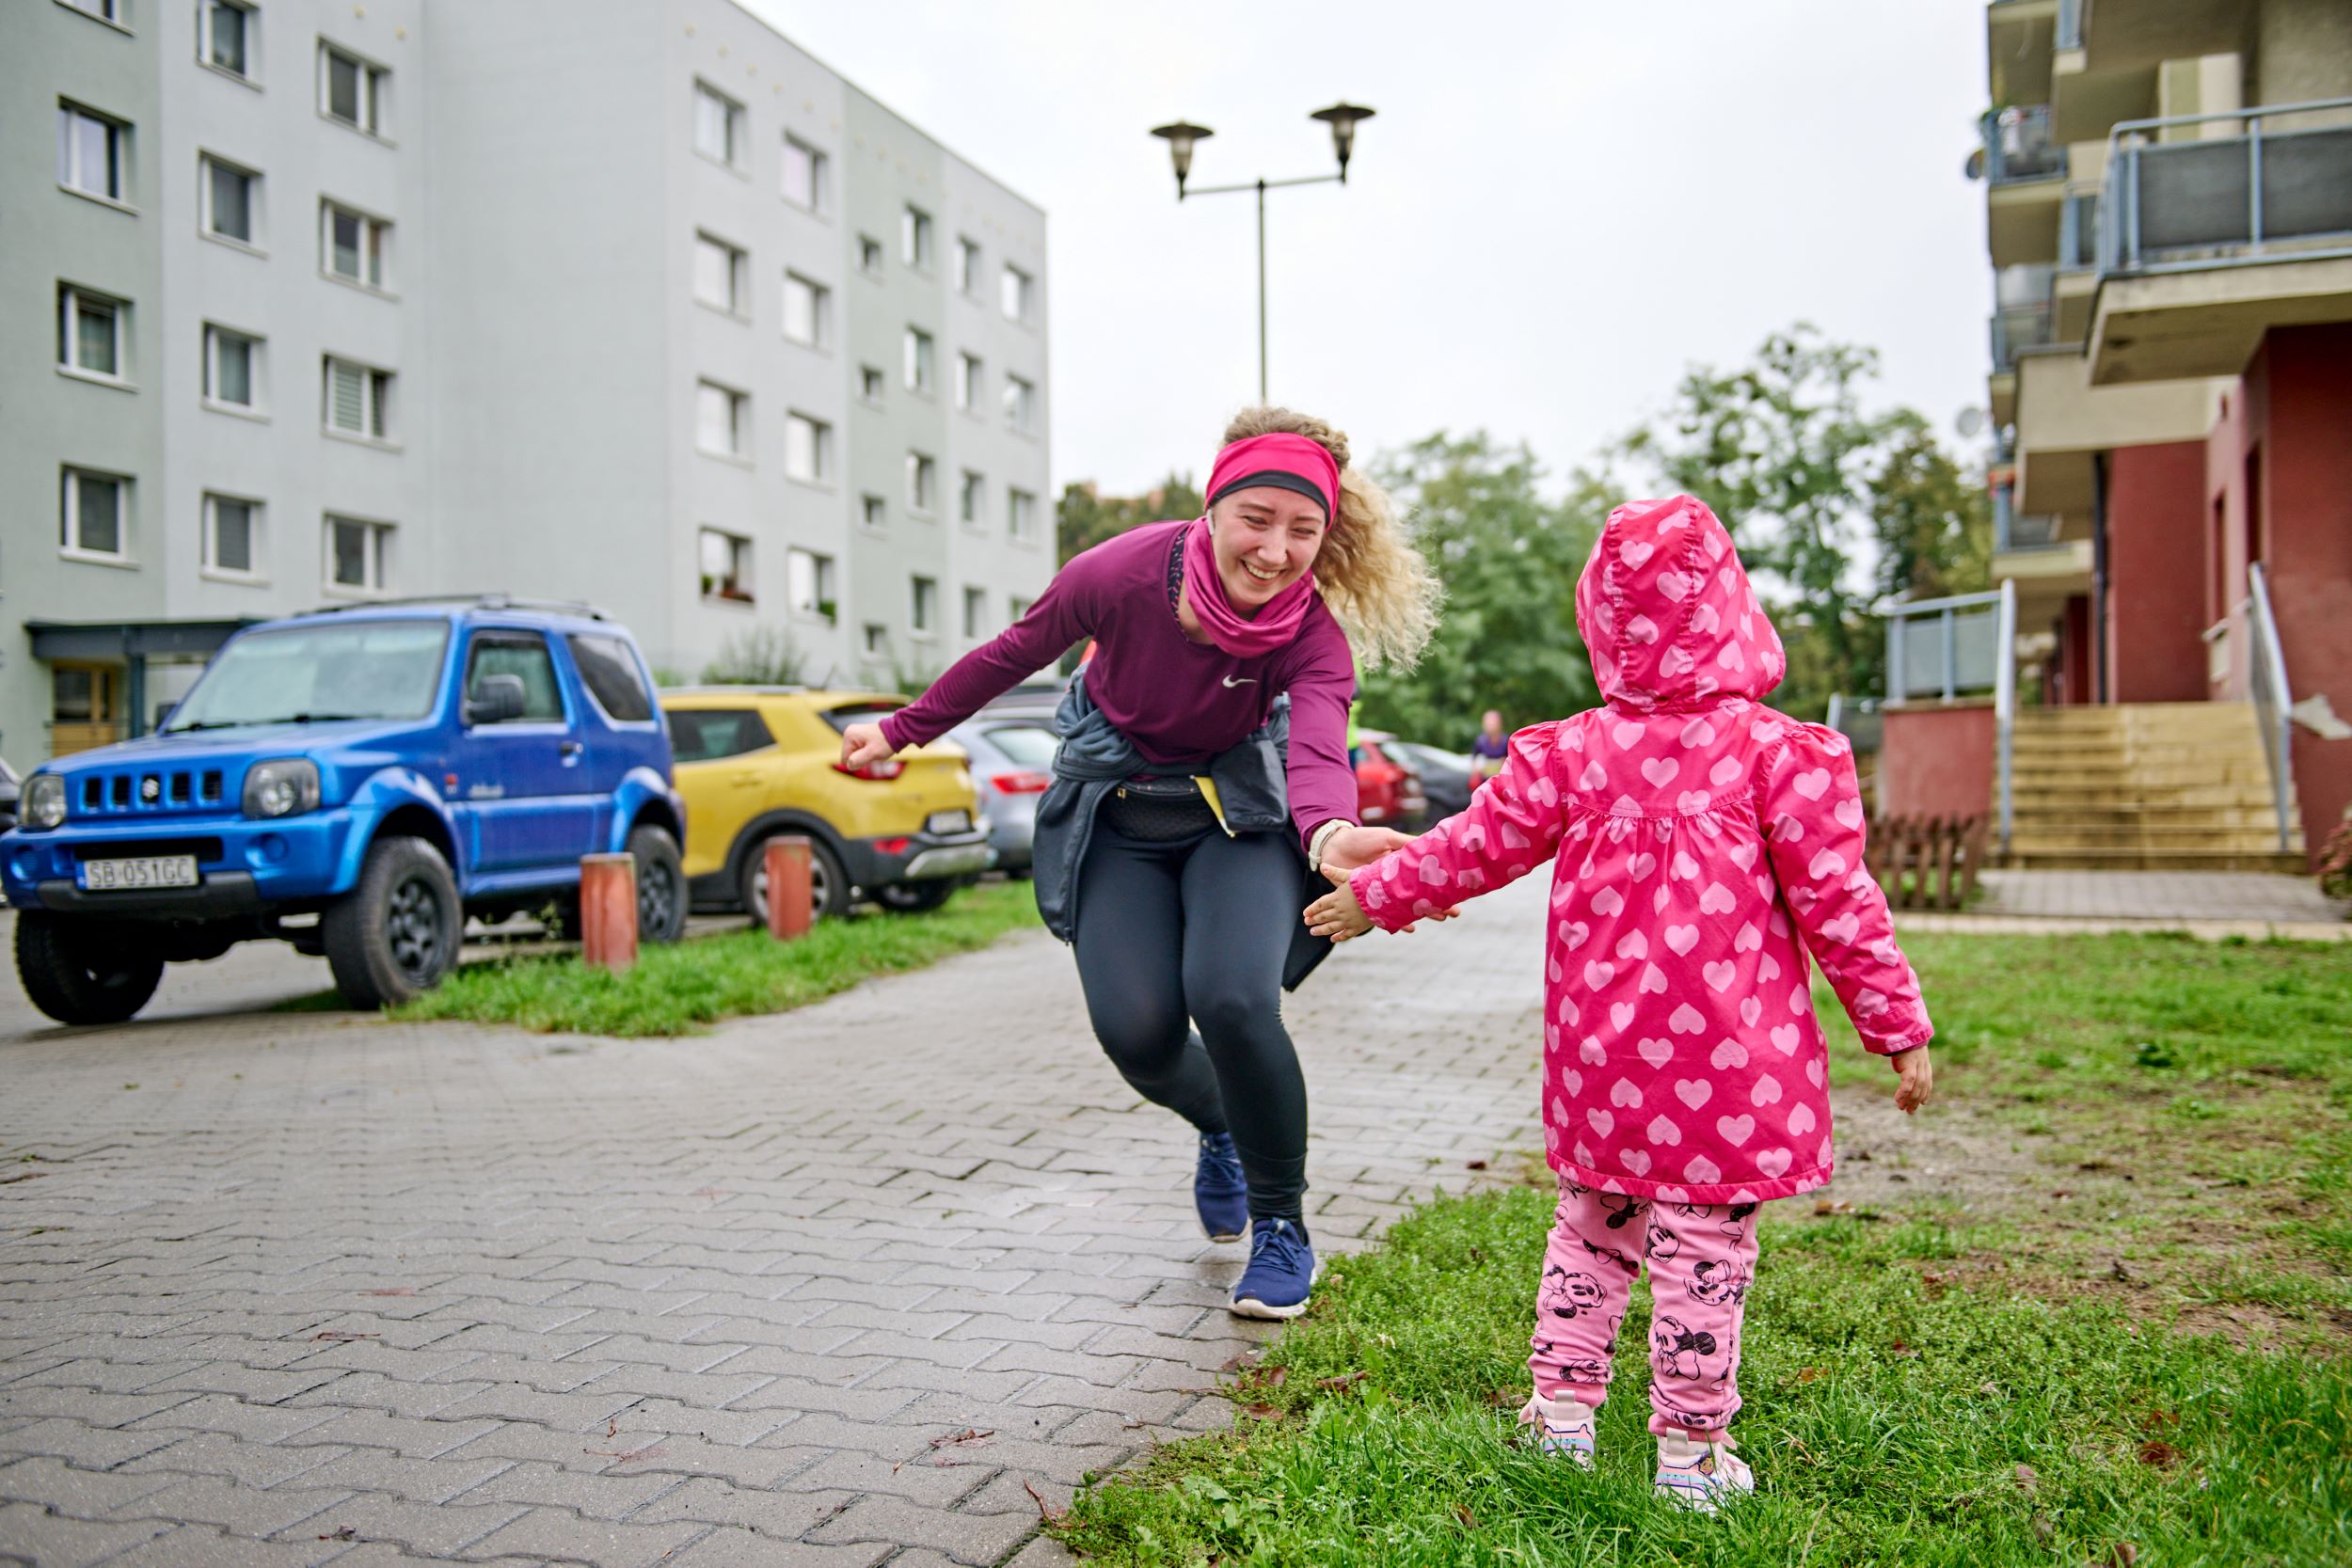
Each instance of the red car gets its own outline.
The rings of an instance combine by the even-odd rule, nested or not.
[[[1359,733],[1356,769],[1359,791],[1359,820],[1365,824],[1387,826],[1417,832],[1426,822],[1427,804],[1418,773],[1399,757],[1384,750],[1382,743],[1395,737],[1385,733],[1366,731]]]

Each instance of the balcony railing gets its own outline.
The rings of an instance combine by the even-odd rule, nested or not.
[[[1994,374],[2013,372],[2020,351],[2050,344],[2055,340],[2052,304],[2045,300],[2037,303],[2007,307],[1996,311],[1990,319],[1991,349]]]
[[[2076,50],[2083,47],[2084,21],[2089,0],[2059,0],[2053,47],[2059,50]]]
[[[2112,130],[2098,224],[2098,268],[2103,277],[2352,254],[2352,123],[2293,128],[2296,121],[2352,119],[2352,97],[2216,114],[2121,122]],[[2166,130],[2243,121],[2243,134],[2197,139],[2160,140]]]
[[[2067,169],[2066,147],[2053,140],[2050,132],[2050,109],[2047,105],[2012,106],[1986,114],[1982,119],[1985,178],[1994,185],[2062,177]]]
[[[1992,692],[1996,726],[1996,790],[2000,844],[2007,851],[2012,817],[2011,756],[2015,706],[2016,587],[2005,579],[1995,591],[1887,606],[1885,613],[1887,702],[1899,703],[1926,697],[1950,703],[1963,694]]]

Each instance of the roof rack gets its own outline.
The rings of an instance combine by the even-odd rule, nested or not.
[[[460,604],[491,610],[524,610],[568,613],[601,621],[611,618],[602,609],[587,602],[532,598],[499,593],[450,593],[360,600],[324,605],[300,614],[326,614],[388,607]]]

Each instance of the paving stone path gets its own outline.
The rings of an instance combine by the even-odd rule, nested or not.
[[[593,1040],[320,1014],[211,1013],[81,1033],[21,1025],[0,1043],[0,1560],[52,1565],[377,1565],[418,1560],[755,1568],[761,1564],[1040,1564],[1067,1559],[1037,1531],[1041,1508],[1152,1441],[1223,1422],[1216,1371],[1264,1333],[1222,1309],[1242,1249],[1202,1243],[1187,1206],[1191,1142],[1177,1121],[1128,1094],[1092,1044],[1065,950],[1035,934],[796,1013],[675,1041]],[[1469,1164],[1535,1145],[1540,878],[1477,903],[1454,926],[1343,948],[1289,1008],[1314,1095],[1311,1226],[1327,1249],[1359,1242],[1438,1183],[1470,1184]]]

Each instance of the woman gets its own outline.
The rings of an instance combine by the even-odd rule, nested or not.
[[[1048,927],[1073,943],[1093,1028],[1112,1062],[1139,1094],[1182,1115],[1200,1133],[1195,1204],[1213,1241],[1250,1234],[1250,1260],[1232,1300],[1238,1315],[1288,1319],[1305,1310],[1316,1267],[1302,1216],[1307,1117],[1304,1079],[1279,1003],[1322,953],[1297,918],[1328,870],[1358,868],[1407,839],[1393,831],[1359,826],[1346,741],[1357,659],[1410,665],[1433,626],[1438,586],[1403,536],[1382,490],[1349,465],[1346,436],[1322,421],[1279,408],[1253,408],[1233,420],[1211,473],[1205,517],[1137,527],[1072,560],[1016,626],[956,663],[915,704],[843,734],[843,766],[859,768],[942,735],[999,693],[1090,637],[1095,650],[1062,706],[1056,784],[1039,809],[1037,893]]]
[[[1470,753],[1473,786],[1500,774],[1508,754],[1508,740],[1499,710],[1488,710],[1483,716],[1481,732],[1473,742]]]

